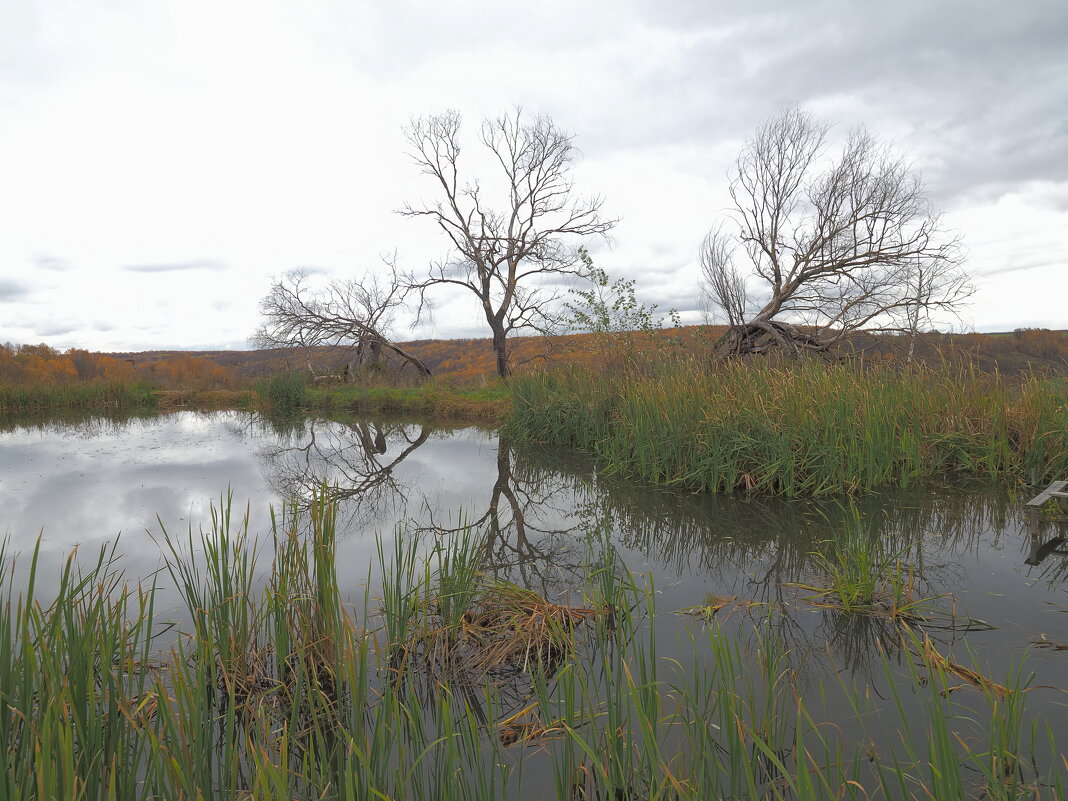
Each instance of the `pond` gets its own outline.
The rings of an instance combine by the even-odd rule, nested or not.
[[[55,577],[74,546],[83,560],[117,537],[126,579],[154,579],[160,587],[159,616],[180,619],[179,598],[162,566],[164,530],[173,536],[210,527],[212,511],[231,503],[234,517],[248,516],[252,533],[269,532],[271,509],[306,508],[325,486],[338,505],[337,566],[339,587],[347,602],[376,604],[382,585],[373,565],[397,543],[424,553],[465,527],[478,532],[480,571],[561,603],[573,602],[588,578],[591,541],[605,538],[626,570],[647,588],[654,611],[644,629],[658,658],[699,671],[723,657],[694,648],[694,634],[714,625],[747,650],[768,650],[773,638],[780,665],[811,698],[810,713],[833,724],[843,743],[871,739],[871,754],[884,753],[905,719],[921,719],[929,700],[895,622],[878,615],[844,614],[840,597],[825,594],[832,576],[845,576],[873,553],[897,567],[898,587],[907,599],[924,599],[923,615],[903,614],[952,670],[965,666],[996,684],[1024,663],[1032,685],[1027,704],[1060,743],[1068,742],[1068,714],[1061,689],[1068,661],[1068,549],[1062,522],[1023,511],[1028,492],[984,484],[932,484],[857,498],[809,501],[688,495],[636,485],[620,477],[599,475],[596,464],[584,455],[519,446],[489,430],[356,418],[270,420],[251,413],[228,412],[10,422],[0,433],[0,533],[7,537],[6,555],[18,554],[13,582],[40,536],[39,573]],[[963,698],[970,680],[963,669],[957,675]],[[528,780],[523,796],[543,797]]]

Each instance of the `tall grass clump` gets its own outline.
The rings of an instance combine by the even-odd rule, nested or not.
[[[265,411],[274,412],[295,411],[305,404],[307,393],[304,374],[299,371],[279,372],[259,381],[256,386],[256,394],[260,407]]]
[[[546,372],[515,379],[513,412],[506,426],[516,438],[578,447],[596,453],[607,470],[698,491],[723,492],[754,490],[797,496],[868,490],[881,485],[905,485],[919,478],[950,474],[1052,478],[1068,475],[1068,385],[1063,380],[1034,377],[1019,381],[971,370],[865,368],[809,362],[789,365],[730,362],[708,368],[695,363],[673,362],[650,374],[610,375],[575,369]]]
[[[99,410],[115,411],[155,407],[154,389],[148,384],[141,381],[130,382],[99,380],[73,383],[65,385],[0,385],[0,413],[15,414],[63,410]]]

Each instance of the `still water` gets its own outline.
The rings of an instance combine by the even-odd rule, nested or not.
[[[777,609],[774,629],[802,680],[879,684],[883,670],[875,643],[894,640],[879,620],[844,615],[808,602],[836,539],[866,536],[910,566],[918,595],[935,598],[953,623],[934,632],[942,653],[999,678],[1024,659],[1038,689],[1030,694],[1061,742],[1068,742],[1068,714],[1061,691],[1068,668],[1068,621],[1068,548],[1064,523],[1023,513],[1028,491],[988,485],[933,485],[865,497],[814,502],[684,495],[597,474],[595,462],[576,454],[520,447],[490,431],[351,418],[274,421],[242,412],[182,413],[118,420],[95,418],[10,423],[0,430],[0,534],[7,537],[7,554],[23,553],[14,576],[40,536],[42,575],[55,574],[75,545],[83,557],[119,536],[122,564],[130,580],[154,578],[167,599],[167,576],[161,572],[161,536],[209,527],[211,511],[230,497],[237,517],[248,513],[252,532],[269,532],[270,509],[306,505],[317,490],[328,485],[339,504],[339,585],[355,603],[364,597],[379,541],[402,537],[417,548],[462,525],[474,526],[483,538],[483,569],[559,601],[580,585],[592,531],[607,531],[625,566],[655,587],[657,651],[671,657],[688,628],[702,625],[682,611],[712,596],[731,600],[720,615],[744,634],[739,609]]]

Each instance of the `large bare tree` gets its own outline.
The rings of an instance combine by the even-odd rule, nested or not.
[[[461,117],[455,110],[414,120],[405,131],[414,163],[434,181],[437,198],[434,202],[407,205],[399,212],[405,216],[430,218],[447,237],[451,245],[448,257],[431,265],[427,276],[410,279],[423,304],[431,288],[453,285],[475,294],[491,331],[497,371],[503,377],[510,373],[508,337],[516,331],[549,332],[558,325],[560,285],[571,276],[583,276],[585,267],[576,247],[588,236],[606,236],[617,221],[601,217],[602,197],[578,198],[573,191],[572,170],[575,154],[572,136],[556,126],[547,115],[529,116],[518,109],[482,123],[479,139],[492,166],[483,179],[465,173],[461,166]]]
[[[345,360],[345,376],[351,381],[365,368],[378,364],[392,355],[402,364],[412,364],[422,376],[430,376],[430,370],[420,359],[390,339],[389,334],[397,313],[405,307],[405,296],[408,289],[392,263],[387,262],[388,274],[367,274],[358,279],[330,282],[323,287],[314,288],[308,271],[291,271],[275,282],[259,305],[265,321],[252,340],[257,347],[300,347],[309,354],[324,351],[336,360],[338,354]]]
[[[956,236],[947,231],[926,198],[920,178],[903,159],[859,127],[850,133],[837,159],[826,156],[829,125],[794,107],[766,122],[745,146],[734,167],[730,189],[736,230],[719,224],[708,233],[699,252],[705,292],[730,327],[722,345],[727,353],[739,355],[783,347],[795,353],[825,349],[857,330],[914,333],[933,318],[957,313],[973,291]],[[741,270],[734,258],[741,251],[747,266]]]

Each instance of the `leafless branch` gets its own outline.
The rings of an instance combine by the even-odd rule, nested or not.
[[[502,377],[509,373],[507,337],[520,330],[546,332],[556,326],[553,286],[571,276],[582,276],[584,268],[574,245],[589,236],[607,237],[617,220],[601,218],[602,197],[581,198],[574,195],[571,173],[575,152],[572,138],[545,115],[528,116],[520,109],[483,122],[478,141],[491,155],[497,173],[490,177],[499,190],[497,206],[489,206],[488,192],[477,178],[461,181],[460,115],[455,110],[413,120],[405,131],[413,160],[423,173],[434,179],[437,201],[403,206],[401,215],[432,220],[448,239],[453,252],[448,261],[433,264],[425,277],[409,276],[409,287],[418,295],[420,308],[424,307],[427,292],[441,285],[457,285],[475,294],[492,333],[498,372]]]
[[[805,342],[795,340],[792,347],[821,350],[857,330],[914,333],[937,314],[956,314],[972,292],[969,274],[964,268],[959,239],[945,229],[940,216],[931,210],[920,179],[903,159],[862,129],[852,130],[837,160],[824,158],[829,125],[794,107],[786,110],[761,127],[739,156],[730,189],[738,230],[732,238],[716,227],[706,238],[700,253],[706,295],[725,314],[733,332],[727,338],[734,353],[753,352],[792,337],[791,331],[805,330]],[[743,247],[766,303],[752,315],[744,314],[746,280],[731,261],[735,243]]]
[[[425,377],[431,373],[422,361],[391,340],[388,335],[398,311],[405,307],[407,287],[393,263],[387,260],[388,277],[368,273],[359,279],[331,282],[321,289],[311,288],[309,272],[294,270],[276,281],[260,305],[265,321],[252,340],[257,347],[297,347],[304,348],[327,347],[341,350],[348,356],[347,373],[354,377],[359,368],[376,364],[384,355],[393,354],[403,363],[411,364]]]

